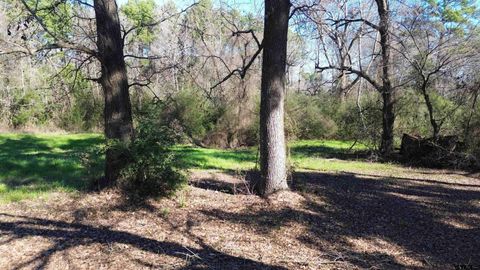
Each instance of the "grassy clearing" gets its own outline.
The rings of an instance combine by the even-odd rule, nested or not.
[[[349,142],[333,140],[303,140],[289,143],[289,153],[292,166],[297,170],[338,171],[352,171],[363,170],[367,171],[376,170],[386,170],[393,169],[396,165],[362,161],[359,157],[359,152],[366,150],[365,146],[358,144],[351,148],[353,142]],[[210,169],[235,171],[240,170],[247,170],[255,168],[258,154],[258,150],[256,147],[239,150],[208,149],[189,146],[178,146],[174,148],[180,155],[182,162],[187,169]]]
[[[81,158],[81,154],[87,149],[91,147],[100,146],[103,141],[102,135],[92,134],[51,135],[0,134],[0,202],[11,202],[41,196],[53,191],[71,191],[84,189],[86,185],[86,172],[82,165]],[[97,162],[101,162],[100,156]]]
[[[81,154],[90,149],[100,147],[103,143],[103,136],[97,134],[43,135],[9,134],[0,134],[0,202],[12,202],[46,195],[53,191],[73,191],[85,189],[88,182],[88,174],[81,161]],[[363,146],[358,144],[350,150],[352,143],[332,140],[309,140],[289,143],[289,150],[291,163],[296,170],[339,171],[373,171],[394,169],[395,165],[366,162],[358,159],[357,151],[366,150]],[[229,150],[200,148],[184,145],[174,147],[180,158],[179,162],[185,169],[194,170],[220,170],[227,171],[248,170],[254,168],[258,153],[256,147],[237,150]],[[102,157],[95,157],[101,171],[103,161]]]

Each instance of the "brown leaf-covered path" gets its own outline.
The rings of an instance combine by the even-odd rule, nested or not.
[[[480,268],[480,179],[458,172],[405,169],[389,172],[354,172],[334,173],[307,171],[295,173],[292,184],[293,192],[281,192],[266,200],[247,193],[247,187],[238,176],[212,171],[193,172],[190,187],[173,198],[151,201],[141,205],[126,205],[117,193],[111,191],[98,194],[83,194],[71,195],[59,193],[46,198],[0,206],[0,269],[354,269],[453,268],[460,263]]]

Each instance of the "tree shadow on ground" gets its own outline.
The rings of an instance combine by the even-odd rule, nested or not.
[[[258,207],[239,212],[231,212],[222,209],[212,210],[205,208],[199,211],[198,215],[244,226],[258,234],[266,236],[282,228],[288,229],[300,225],[304,231],[295,237],[303,245],[326,254],[323,259],[335,263],[340,269],[349,267],[391,269],[415,268],[400,257],[407,257],[420,263],[422,267],[444,269],[459,264],[479,265],[480,235],[480,189],[475,186],[452,183],[445,185],[428,179],[390,178],[357,174],[336,174],[305,172],[298,172],[293,176],[292,189],[304,196],[301,206],[287,206],[278,208]],[[1,245],[13,240],[37,236],[52,240],[54,244],[20,266],[39,269],[47,265],[53,254],[82,245],[118,243],[127,244],[149,253],[182,258],[191,251],[202,259],[185,260],[187,266],[179,269],[199,269],[209,267],[215,269],[283,269],[279,266],[269,265],[252,260],[226,254],[206,244],[199,238],[197,242],[200,247],[184,246],[174,242],[156,240],[143,236],[99,226],[82,224],[82,212],[74,214],[76,222],[66,222],[20,216],[2,215],[16,221],[0,221],[0,235],[10,237]],[[137,262],[146,267],[162,267],[146,260]],[[202,180],[219,182],[222,180],[208,175]],[[233,186],[235,182],[227,181],[223,186]],[[368,248],[362,250],[362,244]]]
[[[236,171],[222,171],[222,173],[218,173],[214,172],[212,173],[206,172],[200,177],[194,175],[194,177],[190,177],[189,181],[189,185],[203,189],[234,195],[242,194],[247,195],[253,195],[253,189],[252,185],[249,180],[255,172],[250,171],[243,174]]]
[[[421,178],[415,179],[406,177],[392,176],[387,177],[390,179],[398,180],[402,181],[403,180],[416,182],[426,184],[424,183],[439,185],[443,185],[455,187],[461,187],[480,188],[480,179],[478,179],[471,184],[467,184],[455,182],[441,181],[441,180],[426,178]],[[345,174],[349,174],[353,176],[359,176],[373,178],[384,178],[381,176],[372,174],[360,173],[354,173],[342,172]],[[466,176],[469,174],[464,174],[458,173],[458,174],[450,172],[450,173],[441,172],[440,174],[451,175],[457,176],[460,175]],[[432,173],[421,172],[420,174],[427,175],[432,175]],[[437,175],[439,174],[437,171]],[[473,180],[473,178],[470,179]]]
[[[0,214],[0,216],[14,218],[19,220],[11,222],[6,222],[0,221],[0,232],[5,235],[9,235],[10,239],[2,243],[4,245],[13,240],[37,236],[50,239],[54,243],[51,247],[40,252],[35,257],[16,266],[12,269],[32,268],[35,269],[44,269],[48,264],[52,256],[57,253],[79,246],[99,244],[109,245],[113,243],[123,244],[127,244],[149,253],[161,254],[178,258],[185,259],[185,254],[192,254],[193,259],[186,260],[187,265],[178,269],[287,269],[282,267],[269,265],[258,262],[248,259],[229,255],[216,250],[202,242],[198,243],[202,248],[195,248],[181,245],[175,242],[159,241],[127,232],[77,223],[71,223],[59,221],[21,216],[15,216],[4,214]],[[141,265],[156,268],[165,267],[161,265],[154,265],[148,262],[142,261],[136,261]]]
[[[480,265],[480,258],[478,252],[480,248],[480,189],[475,185],[464,185],[452,183],[445,185],[433,181],[403,178],[370,178],[361,175],[302,172],[294,175],[293,189],[304,196],[305,200],[301,208],[289,207],[273,210],[264,209],[260,211],[254,210],[241,213],[232,213],[220,210],[207,210],[202,213],[228,222],[244,224],[257,229],[258,233],[267,234],[282,227],[288,227],[294,224],[305,227],[305,232],[298,238],[303,244],[330,254],[337,254],[340,259],[361,268],[379,267],[384,268],[399,268],[412,267],[401,261],[400,256],[406,256],[428,267],[452,268],[456,264]],[[373,244],[382,242],[386,244],[376,250],[363,250],[354,243]]]

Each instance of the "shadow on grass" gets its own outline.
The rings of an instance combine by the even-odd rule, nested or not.
[[[256,158],[255,151],[246,149],[236,150],[230,150],[212,149],[196,148],[188,146],[182,146],[174,149],[174,151],[178,156],[182,168],[187,169],[217,169],[222,170],[229,169],[229,167],[237,165],[240,167],[244,166],[249,163],[255,163]]]
[[[254,227],[258,234],[268,234],[283,227],[299,226],[307,228],[298,238],[303,244],[328,254],[334,254],[329,260],[338,259],[361,268],[400,269],[412,267],[401,261],[402,256],[406,256],[421,263],[424,267],[451,268],[455,265],[464,264],[480,266],[480,258],[477,253],[480,249],[480,189],[475,185],[466,185],[451,183],[443,185],[432,180],[423,180],[403,178],[382,178],[370,179],[351,174],[336,175],[325,173],[295,173],[293,189],[304,196],[305,201],[301,207],[285,207],[273,210],[248,210],[239,214],[221,210],[203,210],[202,214],[231,223]],[[376,249],[364,250],[364,247],[377,245]]]
[[[458,184],[454,182],[443,182],[433,179],[412,179],[405,177],[392,178],[354,174],[336,174],[304,172],[294,174],[293,189],[305,197],[302,207],[293,207],[253,209],[238,213],[221,210],[202,210],[199,214],[234,224],[246,225],[259,234],[268,234],[280,228],[301,227],[306,231],[296,236],[302,244],[332,256],[327,260],[348,263],[361,268],[409,268],[401,258],[406,256],[419,262],[425,267],[443,269],[458,264],[480,265],[478,253],[480,249],[480,188],[475,184]],[[19,216],[9,216],[17,221],[0,221],[0,234],[10,238],[5,244],[16,239],[38,236],[50,239],[54,244],[16,268],[42,268],[46,266],[53,254],[82,245],[118,243],[127,244],[149,253],[163,254],[183,259],[189,251],[183,246],[173,242],[161,241],[130,233],[96,226]],[[90,143],[78,148],[75,140],[58,147],[70,151],[60,152],[41,139],[25,137],[18,140],[5,140],[1,143],[0,172],[2,183],[12,188],[31,185],[36,181],[52,184],[57,182],[73,188],[78,187],[67,179],[81,179],[82,169],[77,166],[79,162],[75,155]],[[200,241],[200,248],[187,247],[203,260],[189,260],[183,270],[209,267],[219,269],[282,269],[281,267],[268,265],[251,260],[226,254]],[[214,189],[228,193],[234,193],[236,183],[222,183],[220,179],[205,178],[199,187]],[[249,151],[213,153],[219,157],[236,162],[250,161],[255,155]],[[188,166],[195,166],[195,162],[208,161],[209,154],[195,149],[185,149],[179,152],[194,161]],[[152,265],[148,262],[139,262],[146,266],[162,268],[162,265]],[[362,250],[362,248],[377,245],[376,250]],[[80,211],[74,219],[81,220],[83,215]]]
[[[220,170],[249,169],[255,164],[257,157],[256,149],[225,150],[219,149],[210,149],[198,148],[187,146],[181,146],[174,149],[178,155],[183,168],[188,169],[216,169]],[[311,145],[293,145],[290,149],[291,154],[293,159],[306,157],[313,158],[333,158],[343,160],[359,160],[367,158],[369,153],[366,151],[350,150],[338,147],[332,147],[324,145],[313,144]]]
[[[14,190],[23,189],[25,192],[46,191],[59,188],[78,190],[84,189],[87,185],[87,173],[81,162],[81,154],[85,152],[92,147],[97,147],[104,142],[100,137],[82,138],[69,138],[68,135],[60,141],[55,141],[55,139],[47,139],[30,135],[22,135],[14,138],[4,137],[0,137],[0,184],[4,185],[3,192],[8,192]],[[95,163],[103,163],[103,157],[95,157]]]
[[[290,148],[290,150],[293,156],[302,157],[330,158],[333,158],[343,160],[355,160],[364,159],[369,156],[369,152],[366,150],[351,150],[333,147],[322,145],[295,145]]]
[[[88,186],[87,171],[82,165],[81,154],[93,147],[97,147],[103,143],[103,139],[99,136],[87,137],[78,137],[67,135],[48,137],[29,135],[15,135],[10,137],[6,136],[0,136],[0,192],[4,193],[14,190],[22,190],[25,194],[29,192],[46,191],[61,188],[72,190],[82,190]],[[173,150],[178,154],[180,167],[184,169],[204,169],[235,170],[249,169],[254,166],[257,156],[255,149],[230,150],[208,149],[203,149],[184,146],[178,146]],[[348,153],[345,149],[323,146],[311,145],[292,146],[292,155],[297,156],[332,157],[350,159],[358,158],[360,153]],[[97,155],[93,163],[99,164],[97,170],[102,168],[103,157]]]

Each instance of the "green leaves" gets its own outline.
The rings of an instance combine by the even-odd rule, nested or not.
[[[51,42],[56,39],[67,39],[72,30],[72,15],[73,17],[72,5],[69,1],[63,0],[52,1],[50,0],[25,0],[25,2],[35,15],[39,19],[41,24],[46,28],[45,36],[47,40]]]
[[[186,183],[186,178],[179,168],[179,164],[176,156],[172,150],[176,137],[173,131],[169,127],[159,124],[157,116],[156,107],[153,106],[141,114],[137,120],[136,135],[133,141],[127,145],[117,142],[113,142],[108,147],[124,153],[128,156],[130,160],[128,164],[122,171],[119,181],[119,185],[126,195],[135,199],[141,199],[151,196],[156,197],[162,195],[168,195],[180,188]]]
[[[153,29],[153,25],[155,24],[155,11],[156,5],[154,0],[130,0],[123,6],[122,6],[121,10],[135,29],[136,38],[143,42],[148,44],[154,42],[155,36]]]
[[[456,31],[475,22],[475,15],[479,10],[477,5],[474,0],[426,0],[425,2],[428,13],[434,19],[438,20],[443,27],[448,30]]]

